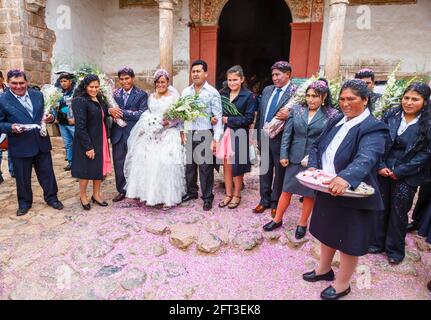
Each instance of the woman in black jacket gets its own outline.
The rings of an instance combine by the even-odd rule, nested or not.
[[[236,209],[240,203],[241,197],[241,191],[243,184],[244,174],[251,171],[251,164],[249,158],[249,135],[248,130],[254,119],[255,105],[256,101],[252,92],[243,87],[244,77],[244,73],[242,67],[238,65],[231,68],[227,71],[227,88],[221,92],[222,98],[227,99],[235,106],[240,115],[224,115],[222,121],[225,128],[225,133],[222,144],[217,153],[217,157],[223,161],[226,195],[218,207],[222,208],[228,206],[229,209]]]
[[[100,92],[100,81],[97,75],[88,75],[82,81],[76,90],[72,104],[75,118],[75,133],[73,149],[72,176],[80,179],[80,198],[82,206],[86,210],[90,210],[91,208],[86,192],[89,180],[93,180],[93,194],[91,198],[92,202],[102,206],[109,205],[102,199],[101,192],[101,181],[112,169],[109,153],[107,128],[108,108]]]
[[[412,206],[418,186],[425,184],[430,177],[430,169],[429,162],[431,158],[431,115],[428,101],[431,93],[431,89],[427,84],[418,82],[411,85],[405,90],[402,99],[401,106],[389,110],[383,117],[383,121],[388,124],[390,131],[390,136],[387,142],[385,154],[379,166],[379,185],[385,206],[384,210],[379,212],[376,228],[376,237],[374,243],[369,249],[369,253],[375,253],[386,252],[390,264],[400,264],[405,256],[405,238],[407,231],[408,213]]]

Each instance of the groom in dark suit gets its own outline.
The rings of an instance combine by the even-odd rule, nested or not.
[[[288,116],[288,110],[282,109],[296,92],[297,87],[290,81],[292,69],[290,64],[285,61],[278,61],[271,68],[272,74],[272,78],[274,85],[267,86],[263,91],[261,100],[258,107],[258,111],[256,123],[256,127],[258,130],[258,142],[261,152],[261,161],[267,162],[261,166],[269,169],[265,172],[261,172],[260,177],[260,202],[253,210],[254,213],[261,213],[270,207],[272,210],[272,215],[274,216],[282,190],[285,169],[280,163],[280,149],[283,130],[275,137],[271,140],[262,130],[265,123],[270,121],[275,117],[280,120],[287,120]],[[262,148],[262,139],[270,140],[268,148]]]
[[[126,194],[125,186],[126,182],[124,175],[124,164],[127,152],[127,141],[133,128],[139,119],[143,112],[147,110],[147,104],[148,96],[145,92],[134,85],[135,75],[134,71],[128,67],[124,67],[118,71],[118,78],[122,87],[114,92],[114,97],[119,107],[114,107],[109,109],[109,113],[113,116],[114,120],[111,130],[111,135],[110,137],[113,149],[113,157],[115,173],[117,194],[112,202],[118,202],[124,199]],[[122,119],[127,125],[123,127],[117,119]]]
[[[26,75],[23,71],[17,70],[12,70],[8,72],[7,79],[10,89],[4,94],[0,96],[0,132],[8,133],[9,146],[8,150],[13,163],[16,179],[16,183],[19,208],[16,215],[21,216],[26,214],[32,206],[33,196],[31,185],[32,168],[34,167],[39,182],[44,192],[44,199],[49,205],[55,209],[60,210],[64,208],[63,204],[58,200],[57,195],[58,190],[53,168],[51,153],[51,145],[49,136],[41,137],[39,129],[34,129],[27,131],[23,130],[22,125],[41,124],[43,117],[45,122],[53,122],[54,118],[52,115],[44,116],[44,100],[43,95],[39,91],[28,89],[28,83]]]

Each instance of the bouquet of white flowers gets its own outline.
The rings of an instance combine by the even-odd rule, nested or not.
[[[115,100],[113,92],[114,92],[115,84],[113,80],[108,78],[109,77],[105,74],[95,66],[88,64],[84,64],[79,66],[75,72],[79,84],[86,76],[90,74],[94,74],[98,76],[100,81],[100,90],[106,101],[110,107],[119,107]],[[124,127],[128,125],[123,119],[119,118],[114,120],[120,127]]]
[[[47,129],[46,124],[44,120],[45,116],[49,114],[51,112],[52,108],[59,105],[59,103],[63,96],[62,92],[58,88],[53,85],[47,84],[42,87],[41,91],[43,95],[44,99],[44,116],[41,123],[40,128],[40,132],[41,136],[47,136]]]
[[[165,119],[172,121],[181,121],[183,122],[188,121],[192,121],[200,117],[209,117],[204,111],[206,107],[199,99],[199,95],[190,95],[183,97],[179,98],[165,114]]]
[[[395,76],[400,67],[402,62],[399,62],[395,69],[391,73],[388,77],[387,83],[384,91],[380,99],[377,101],[375,109],[372,114],[376,117],[380,119],[386,111],[392,107],[397,106],[401,103],[401,99],[404,91],[412,82],[416,80],[416,76],[407,81],[402,80],[398,81]]]
[[[307,87],[313,82],[317,79],[313,76],[305,81],[296,91],[294,95],[291,98],[286,105],[279,109],[286,109],[291,110],[295,104],[302,104],[306,102],[305,96]],[[270,122],[265,122],[263,129],[268,135],[272,139],[280,133],[284,128],[285,124],[285,120],[279,120],[274,117]]]

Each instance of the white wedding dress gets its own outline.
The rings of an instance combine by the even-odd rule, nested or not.
[[[148,103],[149,110],[143,113],[139,120],[131,132],[128,142],[128,152],[126,157],[124,170],[126,181],[126,196],[129,198],[137,198],[145,202],[148,206],[162,205],[169,207],[174,206],[180,203],[182,198],[186,191],[185,172],[185,151],[184,147],[181,143],[180,131],[175,127],[163,128],[162,124],[163,114],[176,102],[179,97],[178,92],[172,87],[169,88],[170,95],[156,99],[153,93],[149,98]]]

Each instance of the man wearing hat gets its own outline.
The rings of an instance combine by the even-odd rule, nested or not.
[[[53,114],[56,118],[56,120],[59,125],[60,132],[63,139],[66,152],[66,159],[68,163],[64,170],[66,171],[70,171],[72,166],[72,152],[74,135],[75,129],[73,115],[71,105],[75,87],[75,83],[74,76],[72,73],[62,71],[58,73],[59,77],[56,83],[56,87],[60,88],[63,92],[63,96],[59,103],[59,106],[53,110]]]
[[[257,112],[256,128],[258,129],[258,143],[261,153],[262,168],[268,169],[264,172],[260,172],[260,203],[253,209],[253,213],[262,213],[267,209],[271,208],[274,217],[282,189],[285,169],[280,163],[280,154],[282,131],[274,138],[270,139],[263,130],[265,123],[271,121],[274,117],[280,120],[287,120],[288,116],[288,111],[280,108],[286,105],[296,91],[297,87],[290,81],[292,69],[291,65],[286,61],[278,61],[271,68],[273,85],[267,86],[263,91]]]

